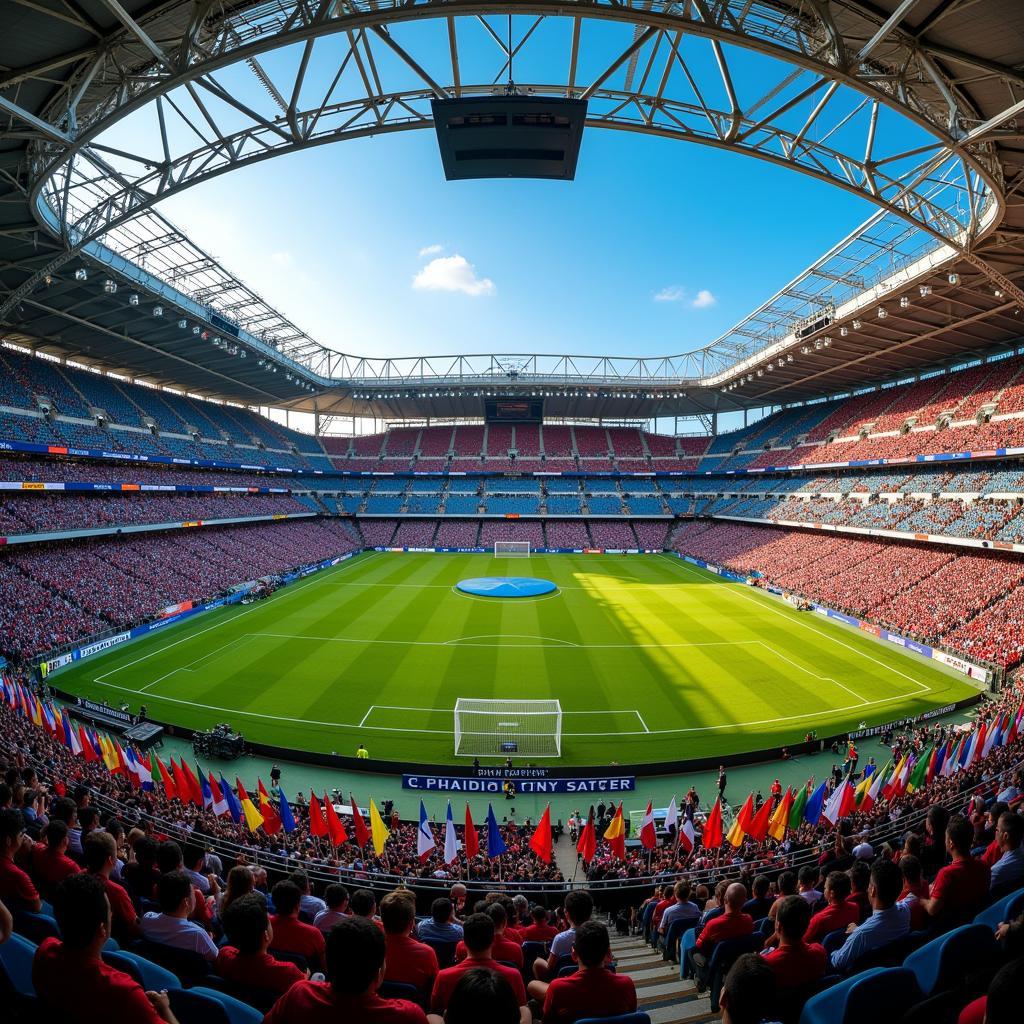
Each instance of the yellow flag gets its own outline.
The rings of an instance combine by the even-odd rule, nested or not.
[[[263,824],[263,815],[258,811],[245,790],[239,779],[236,776],[236,788],[238,792],[238,797],[247,826],[251,832],[256,832]]]
[[[377,809],[373,800],[371,798],[370,803],[370,823],[372,842],[375,854],[379,856],[382,852],[385,844],[390,836],[390,833],[386,826]]]
[[[734,821],[726,837],[728,841],[733,847],[738,848],[743,844],[745,833],[740,820],[739,815]]]

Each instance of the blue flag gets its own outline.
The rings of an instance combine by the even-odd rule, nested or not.
[[[236,823],[240,822],[242,817],[242,808],[230,786],[221,774],[219,777],[222,794],[224,799],[228,806],[228,810],[232,820]]]
[[[492,859],[497,857],[506,852],[506,845],[503,840],[491,805],[489,803],[486,825],[487,823],[487,856]]]
[[[804,811],[804,820],[810,824],[816,825],[820,819],[824,803],[826,787],[826,783],[823,781],[807,801]]]
[[[281,820],[283,829],[286,833],[290,833],[296,829],[296,824],[288,802],[283,791],[279,789],[279,816]]]

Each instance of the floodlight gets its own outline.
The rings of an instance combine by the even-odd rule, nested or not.
[[[959,284],[960,277],[958,273],[954,272],[950,272],[947,279],[949,284],[954,286]]]
[[[138,294],[133,293],[129,297],[129,306],[137,307],[140,303],[140,298]]]
[[[152,316],[158,318],[163,316],[163,306],[158,305],[153,308],[152,312]]]
[[[922,297],[926,297],[932,293],[932,287],[926,284],[919,287],[919,292]]]
[[[849,333],[849,329],[844,325],[840,327],[840,337],[847,337]]]
[[[904,295],[900,297],[899,304],[901,309],[905,309],[909,308],[910,304],[910,300],[908,296]]]
[[[879,306],[877,312],[877,319],[884,320],[888,315],[888,313],[884,306]]]
[[[87,270],[83,268],[77,268],[74,274],[75,281],[86,281],[88,276]]]
[[[111,279],[104,279],[103,286],[104,293],[113,294],[117,292],[117,283]]]

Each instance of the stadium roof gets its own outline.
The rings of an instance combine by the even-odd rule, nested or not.
[[[11,0],[0,17],[0,317],[9,340],[144,379],[245,403],[384,417],[479,415],[486,391],[547,393],[547,415],[648,418],[783,403],[838,393],[1014,347],[1020,342],[1024,244],[1022,107],[1024,83],[1024,7],[1014,0],[837,0],[827,21],[809,0],[675,5],[646,0],[614,6],[595,0],[531,0],[526,4],[420,0],[412,4],[337,5],[331,0],[239,2]],[[326,349],[258,296],[160,214],[154,203],[166,193],[239,163],[335,139],[430,126],[430,99],[485,90],[461,81],[456,28],[443,67],[428,66],[414,46],[417,27],[432,18],[467,19],[527,9],[536,20],[516,45],[517,53],[558,17],[573,19],[567,79],[528,88],[590,99],[589,125],[657,133],[750,153],[874,198],[876,215],[726,334],[695,353],[649,359],[495,354],[394,360],[362,358]],[[686,106],[666,91],[681,34],[701,35],[727,63],[723,42],[789,60],[802,76],[767,85],[765,94],[732,116]],[[372,86],[330,107],[339,123],[313,138],[327,105],[312,113],[296,110],[302,79],[282,81],[259,58],[285,41],[311,43],[327,30]],[[602,18],[623,27],[625,44],[595,79],[575,80],[581,20]],[[243,103],[218,91],[213,72],[243,59],[267,96],[268,110],[244,109],[245,128],[232,135],[218,110],[233,103],[236,123]],[[896,110],[931,140],[908,152],[873,152],[878,111]],[[103,141],[103,129],[128,113],[150,115],[155,151],[126,153]],[[165,120],[178,115],[208,144],[186,154],[171,153]],[[830,112],[830,98],[846,89],[867,99]],[[182,94],[197,98],[190,114],[181,111]],[[866,136],[851,130],[856,119],[865,118]],[[407,76],[391,83],[392,65]]]

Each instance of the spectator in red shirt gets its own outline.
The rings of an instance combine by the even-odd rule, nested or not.
[[[402,889],[389,892],[380,903],[380,910],[386,945],[385,980],[413,985],[424,998],[430,994],[439,969],[435,951],[429,946],[412,938],[411,933],[415,925],[415,897],[409,890]]]
[[[110,832],[94,830],[83,839],[83,858],[86,871],[100,878],[103,883],[111,906],[113,934],[118,941],[132,940],[141,936],[136,910],[126,890],[110,878],[117,862],[117,844]]]
[[[50,898],[61,881],[68,876],[79,872],[79,866],[67,856],[69,841],[67,824],[59,820],[51,820],[46,826],[43,832],[44,842],[34,844],[29,861],[30,873],[43,896]]]
[[[510,963],[521,970],[523,966],[523,954],[521,944],[506,936],[507,914],[505,907],[500,902],[493,902],[489,904],[477,904],[477,908],[483,907],[482,912],[491,917],[495,927],[494,941],[492,947],[492,956],[497,961]],[[460,941],[456,947],[454,957],[457,963],[466,957],[467,951],[465,941]]]
[[[807,943],[804,938],[811,920],[811,907],[802,896],[790,896],[785,899],[776,916],[776,948],[763,955],[773,970],[778,991],[806,990],[824,975],[829,964],[827,953],[819,943]]]
[[[610,940],[606,925],[593,921],[588,921],[578,927],[575,936],[572,955],[579,968],[577,972],[564,978],[556,978],[547,987],[542,1014],[545,1024],[570,1024],[584,1018],[615,1016],[634,1012],[638,1003],[634,982],[627,976],[613,973],[606,967],[610,956]]]
[[[845,930],[850,923],[859,923],[859,907],[850,901],[851,883],[849,875],[843,872],[834,871],[829,873],[825,883],[824,893],[827,903],[826,908],[816,913],[811,917],[803,939],[805,943],[817,943],[832,931],[839,929]]]
[[[474,913],[467,918],[464,925],[464,939],[468,952],[467,958],[454,966],[441,971],[437,976],[430,999],[432,1013],[443,1014],[447,1008],[455,987],[466,972],[479,968],[487,969],[501,975],[512,987],[520,1012],[521,1024],[531,1024],[531,1015],[527,1005],[526,993],[520,972],[516,969],[499,964],[492,958],[492,948],[494,937],[494,922],[488,914]]]
[[[230,983],[248,988],[281,995],[298,982],[305,980],[309,976],[294,964],[277,960],[267,952],[274,937],[263,896],[252,893],[235,899],[224,913],[223,922],[228,944],[220,949],[214,965],[217,974]]]
[[[31,842],[24,834],[24,821],[20,812],[12,808],[0,809],[0,900],[13,912],[24,911],[39,912],[41,905],[39,894],[29,876],[14,863],[15,856],[25,846],[31,847]]]
[[[352,895],[349,902],[349,911],[351,915],[363,917],[375,924],[379,928],[383,929],[382,923],[377,915],[377,906],[376,899],[372,891],[364,888],[356,890]]]
[[[315,926],[306,924],[298,919],[301,897],[301,892],[295,884],[289,881],[280,881],[272,889],[272,898],[276,914],[270,919],[273,930],[273,949],[304,957],[309,968],[314,971],[323,971],[325,960],[325,935]]]
[[[972,824],[961,815],[953,815],[946,828],[946,849],[953,861],[939,871],[931,887],[930,898],[920,902],[940,930],[947,930],[967,921],[987,904],[990,880],[990,869],[987,864],[972,857],[970,852],[974,834]]]
[[[747,898],[746,888],[742,883],[734,882],[728,886],[724,899],[724,913],[712,919],[700,930],[693,948],[688,952],[694,972],[698,992],[703,992],[706,987],[706,974],[714,947],[720,941],[750,935],[753,930],[753,919],[747,914],[742,912],[742,908]]]
[[[110,936],[110,906],[101,880],[89,874],[75,874],[65,879],[55,892],[54,911],[63,938],[46,938],[35,953],[32,970],[33,986],[44,1007],[60,1015],[60,1019],[78,1024],[92,1024],[98,1013],[109,1020],[131,1024],[177,1024],[165,992],[146,991],[128,975],[110,967],[102,960],[101,951]]]
[[[923,876],[922,864],[917,856],[907,854],[901,858],[898,865],[902,871],[904,883],[898,902],[906,904],[910,910],[910,930],[915,931],[926,929],[928,925],[928,914],[922,902],[930,897],[930,886]]]
[[[557,933],[557,929],[548,923],[548,911],[543,907],[538,905],[533,907],[531,913],[532,923],[522,931],[524,941],[541,942],[548,946]]]
[[[431,1014],[427,1019],[433,1024],[479,1024],[483,1021],[493,1024],[520,1024],[520,1011],[512,988],[503,976],[486,969],[474,968],[464,973],[453,990],[444,1017]]]
[[[329,934],[326,945],[327,981],[303,980],[291,986],[264,1018],[264,1024],[388,1024],[426,1024],[426,1015],[420,1007],[410,1001],[383,999],[376,993],[384,978],[385,940],[381,930],[365,918],[350,916],[337,923]],[[291,885],[298,897],[300,891],[291,883],[277,883]]]
[[[859,918],[858,923],[863,923],[872,915],[873,909],[867,891],[870,883],[871,869],[867,862],[859,860],[850,867],[849,872],[851,883],[851,889],[850,902],[857,907]]]

